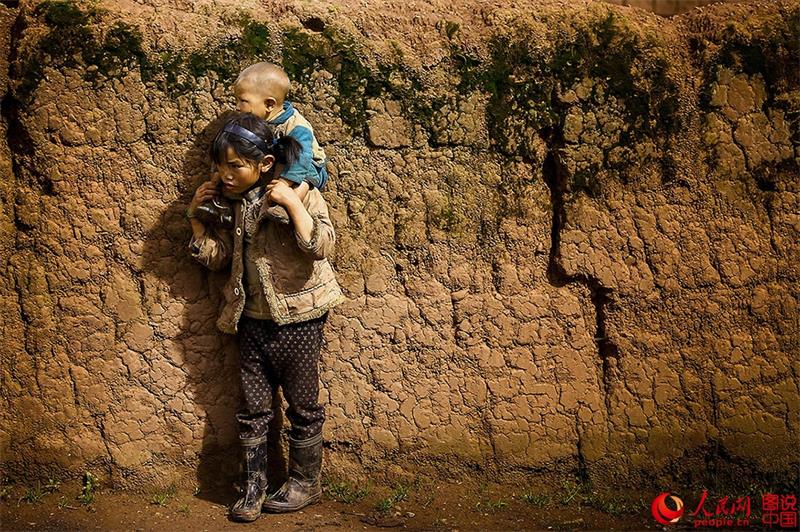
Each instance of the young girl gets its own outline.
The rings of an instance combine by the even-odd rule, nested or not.
[[[231,508],[232,519],[246,521],[258,519],[262,509],[277,512],[294,511],[321,500],[322,427],[325,415],[324,407],[318,403],[318,365],[324,325],[329,309],[343,301],[344,297],[327,258],[334,248],[335,235],[326,204],[318,189],[312,189],[301,200],[287,184],[271,177],[279,174],[281,165],[291,164],[299,158],[300,146],[291,136],[274,139],[273,131],[264,120],[249,114],[237,113],[227,120],[209,150],[223,182],[223,192],[234,204],[234,228],[228,229],[205,225],[194,216],[196,207],[220,194],[211,181],[203,183],[197,190],[187,211],[194,232],[189,245],[192,256],[210,269],[219,270],[230,265],[230,276],[223,290],[223,299],[217,324],[221,331],[239,336],[241,384],[244,399],[243,407],[237,413],[246,479],[243,495]],[[289,434],[289,477],[282,487],[270,496],[266,497],[267,427],[273,415],[272,395],[276,386],[281,386],[289,406],[285,414],[292,424]],[[285,207],[292,224],[279,223],[268,215],[268,201]]]

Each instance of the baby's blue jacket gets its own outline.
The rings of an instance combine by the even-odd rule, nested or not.
[[[298,141],[302,148],[299,160],[292,164],[285,167],[281,173],[281,177],[298,184],[304,181],[317,188],[322,190],[327,182],[328,174],[325,166],[327,159],[324,151],[315,138],[312,126],[293,106],[289,100],[283,102],[283,112],[269,123],[279,135],[289,135]]]

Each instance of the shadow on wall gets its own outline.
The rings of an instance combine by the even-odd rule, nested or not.
[[[236,337],[220,332],[216,326],[222,288],[230,271],[212,272],[193,259],[187,250],[192,228],[185,217],[186,209],[197,186],[207,178],[210,165],[207,149],[230,112],[225,112],[209,123],[195,139],[191,148],[184,154],[180,187],[184,193],[161,213],[159,221],[146,235],[143,256],[144,270],[169,287],[170,300],[163,303],[167,315],[174,308],[182,308],[182,316],[161,316],[164,322],[179,323],[179,329],[166,340],[168,350],[186,373],[187,397],[193,398],[194,404],[175,408],[176,416],[191,415],[204,420],[201,450],[198,455],[197,478],[200,498],[220,504],[229,504],[236,497],[230,488],[240,465],[235,415],[240,396],[238,366],[238,343]],[[276,409],[269,431],[269,470],[270,488],[280,486],[286,479],[286,461],[280,437],[284,419],[281,407]],[[278,390],[272,400],[274,405],[282,405],[282,394]],[[196,424],[187,418],[186,425]]]

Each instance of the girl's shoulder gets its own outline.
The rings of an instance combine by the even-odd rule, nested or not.
[[[327,205],[324,198],[318,188],[315,187],[309,190],[304,199],[303,203],[306,208],[310,213],[313,210],[326,209]]]

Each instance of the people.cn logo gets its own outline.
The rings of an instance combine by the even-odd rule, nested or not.
[[[683,503],[681,499],[676,496],[671,495],[667,492],[663,492],[654,499],[651,506],[652,515],[658,522],[665,525],[669,524],[673,524],[677,522],[683,514]],[[673,510],[667,506],[667,499],[670,499],[675,507]]]

